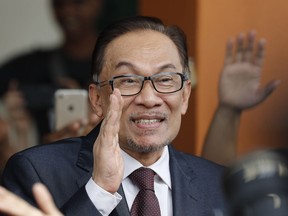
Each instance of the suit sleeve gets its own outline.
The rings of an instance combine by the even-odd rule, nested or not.
[[[42,175],[38,173],[43,171],[46,168],[42,166],[42,170],[38,170],[37,165],[33,164],[25,155],[17,154],[8,160],[3,174],[2,181],[3,186],[16,194],[34,206],[37,206],[36,202],[33,197],[32,190],[33,183],[40,182],[46,185],[54,198],[55,203],[60,209],[65,216],[77,216],[81,215],[90,216],[102,216],[101,214],[95,207],[89,198],[85,189],[85,185],[79,189],[70,197],[65,195],[61,198],[59,198],[59,193],[56,197],[54,192],[62,186],[57,185],[53,188],[47,184],[41,179]],[[54,175],[51,172],[50,175]]]
[[[80,190],[76,192],[66,204],[61,208],[61,212],[63,212],[65,216],[75,216],[84,215],[91,216],[102,216],[102,214],[96,209],[94,205],[90,200],[86,191],[85,186],[83,186]]]
[[[22,156],[16,155],[11,158],[8,161],[2,176],[2,183],[4,187],[13,192],[17,195],[21,197],[28,202],[36,207],[36,203],[33,197],[32,192],[32,188],[33,184],[37,182],[42,182],[33,166],[27,158]]]

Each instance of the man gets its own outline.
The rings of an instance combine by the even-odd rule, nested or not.
[[[224,168],[209,161],[176,151],[170,144],[177,135],[181,124],[181,118],[187,111],[191,88],[186,41],[183,32],[176,27],[166,26],[158,19],[146,17],[135,17],[118,22],[101,33],[94,50],[92,71],[93,81],[89,86],[89,95],[92,108],[99,118],[104,118],[101,128],[97,127],[86,136],[62,140],[53,144],[37,147],[17,154],[10,159],[5,170],[3,180],[4,186],[29,202],[36,205],[31,192],[32,185],[36,182],[42,182],[47,186],[53,197],[57,206],[66,215],[129,215],[134,211],[135,201],[142,190],[136,184],[133,175],[139,168],[144,167],[153,171],[156,198],[161,215],[209,215],[216,211],[224,212],[226,208],[226,203],[222,189],[222,174]],[[235,69],[232,63],[229,68]],[[257,51],[262,52],[263,48]]]

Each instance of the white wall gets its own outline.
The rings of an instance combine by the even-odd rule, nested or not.
[[[0,0],[0,64],[19,53],[21,53],[40,46],[42,47],[51,46],[55,45],[61,41],[61,35],[58,28],[55,23],[52,15],[50,9],[50,0]]]

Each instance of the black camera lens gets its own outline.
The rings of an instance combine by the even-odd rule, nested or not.
[[[250,154],[238,161],[229,168],[224,179],[224,187],[226,190],[228,200],[229,200],[231,209],[230,216],[288,216],[288,172],[287,149],[272,151],[274,150],[260,151]]]

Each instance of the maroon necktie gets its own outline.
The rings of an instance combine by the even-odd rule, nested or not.
[[[132,182],[138,186],[140,190],[135,199],[132,205],[131,212],[131,216],[161,216],[159,203],[154,191],[154,178],[155,172],[152,170],[148,168],[143,168],[143,167],[134,171],[129,177],[132,181]]]

